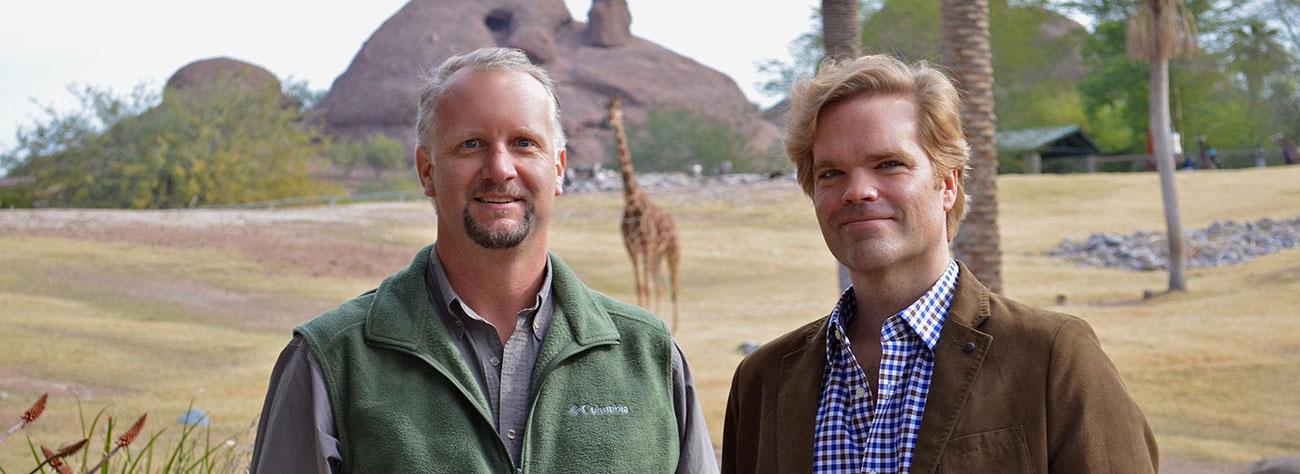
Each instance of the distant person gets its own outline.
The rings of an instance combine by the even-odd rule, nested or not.
[[[911,67],[886,56],[868,56],[823,66],[814,78],[798,83],[792,92],[786,146],[803,190],[809,195],[826,244],[836,259],[850,269],[852,282],[828,315],[763,345],[741,362],[733,379],[726,412],[722,464],[725,473],[882,472],[934,472],[941,466],[952,472],[1154,472],[1157,467],[1157,444],[1147,423],[1089,325],[1079,318],[1026,306],[988,291],[948,250],[967,202],[961,179],[968,164],[968,148],[961,130],[958,92],[943,74],[926,65]]]
[[[1221,169],[1221,164],[1218,159],[1218,153],[1216,148],[1211,146],[1207,146],[1206,140],[1204,135],[1197,135],[1195,139],[1198,150],[1198,160],[1197,167],[1203,169]]]
[[[566,264],[548,251],[548,224],[565,169],[566,153],[555,86],[543,69],[530,63],[521,50],[488,47],[446,60],[423,88],[418,105],[416,170],[426,195],[436,200],[437,242],[420,250],[409,267],[389,276],[380,286],[300,326],[275,365],[260,422],[250,469],[253,473],[322,472],[384,473],[411,472],[553,473],[558,472],[716,472],[715,456],[685,361],[663,322],[643,310],[611,299],[588,288]]]
[[[1253,158],[1255,167],[1262,168],[1266,167],[1266,153],[1263,146],[1259,144],[1257,144],[1252,153]]]
[[[1284,164],[1289,165],[1295,164],[1298,158],[1295,143],[1285,138],[1284,134],[1278,133],[1273,136],[1274,143],[1278,145],[1281,149]]]
[[[730,174],[733,166],[732,162],[729,160],[725,160],[715,166],[714,172],[715,176],[722,176]]]

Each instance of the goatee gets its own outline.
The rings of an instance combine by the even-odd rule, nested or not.
[[[503,249],[512,248],[518,245],[529,235],[534,211],[532,202],[525,202],[525,211],[522,222],[516,225],[508,225],[503,228],[492,229],[482,225],[472,217],[467,206],[463,212],[463,219],[465,228],[468,234],[474,242],[487,249]]]

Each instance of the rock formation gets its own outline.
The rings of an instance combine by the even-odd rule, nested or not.
[[[629,35],[630,18],[624,0],[595,0],[590,13],[592,25],[574,21],[562,0],[412,0],[373,33],[312,114],[314,119],[332,134],[358,139],[379,132],[400,139],[414,150],[415,96],[422,78],[448,57],[486,46],[515,46],[548,69],[557,83],[563,110],[563,125],[569,138],[569,166],[594,164],[611,158],[606,151],[613,139],[605,120],[605,106],[610,96],[624,97],[626,118],[633,123],[643,120],[648,107],[682,107],[738,128],[758,150],[777,145],[780,139],[774,126],[762,120],[757,109],[749,103],[733,80],[721,73],[643,39]]]
[[[593,45],[603,47],[615,47],[624,45],[633,38],[630,31],[631,15],[625,0],[593,0],[588,16],[589,21],[586,32],[588,42]]]
[[[197,60],[187,64],[176,71],[167,81],[164,88],[164,99],[170,94],[181,92],[189,94],[202,94],[220,81],[228,81],[237,87],[248,89],[273,88],[277,91],[281,91],[281,83],[275,75],[264,68],[250,63],[227,57],[218,57]],[[287,104],[293,100],[285,96],[281,101]]]

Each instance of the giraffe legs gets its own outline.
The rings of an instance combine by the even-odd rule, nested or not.
[[[645,281],[643,271],[643,267],[644,263],[642,254],[638,251],[629,246],[628,250],[633,269],[637,304],[644,307],[645,301]]]
[[[661,263],[663,255],[659,254],[652,258],[650,268],[648,272],[648,277],[653,281],[654,314],[661,314],[662,306],[663,286],[663,276],[661,271]]]

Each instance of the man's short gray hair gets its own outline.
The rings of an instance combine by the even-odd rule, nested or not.
[[[464,69],[518,72],[526,73],[540,83],[551,97],[551,114],[555,135],[555,151],[565,148],[566,141],[561,123],[561,108],[554,83],[544,69],[532,63],[523,51],[512,48],[491,47],[481,48],[465,54],[454,56],[443,62],[429,79],[421,86],[417,114],[417,146],[432,146],[433,140],[436,101],[451,77],[457,72]]]

